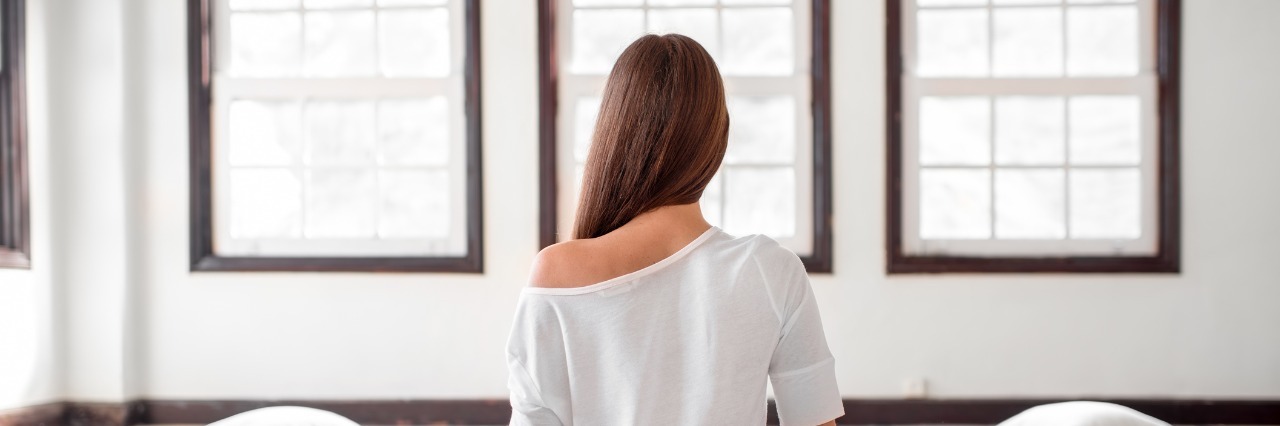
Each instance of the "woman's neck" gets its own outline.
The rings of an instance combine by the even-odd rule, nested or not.
[[[682,234],[687,233],[698,235],[706,231],[710,226],[703,216],[699,202],[687,204],[663,206],[639,215],[617,230],[627,232],[672,234],[673,232]]]

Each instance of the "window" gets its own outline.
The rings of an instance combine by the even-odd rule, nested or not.
[[[332,270],[480,272],[481,268],[478,0],[190,0],[192,270]]]
[[[27,175],[25,81],[25,21],[24,0],[0,2],[0,267],[15,268],[25,268],[30,267],[28,186]]]
[[[1176,272],[1178,268],[1178,0],[888,0],[888,270],[892,273],[935,272]]]
[[[722,167],[705,192],[701,203],[709,221],[733,234],[767,234],[800,255],[810,272],[830,272],[831,268],[828,4],[825,0],[540,0],[541,135],[541,244],[545,246],[568,238],[587,149],[607,74],[622,49],[644,33],[682,33],[700,42],[716,60],[724,79],[731,118],[729,147]]]

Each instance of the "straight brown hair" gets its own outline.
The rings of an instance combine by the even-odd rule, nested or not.
[[[727,148],[729,121],[722,78],[714,61],[702,46],[690,38],[679,34],[651,35],[640,37],[622,52],[607,80],[585,167],[575,224],[574,239],[595,238],[615,230],[641,214],[663,206],[696,203],[720,166]]]

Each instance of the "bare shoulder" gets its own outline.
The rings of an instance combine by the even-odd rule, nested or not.
[[[591,283],[588,278],[592,276],[588,260],[594,244],[593,240],[570,240],[551,245],[541,250],[536,256],[533,262],[530,275],[529,285],[533,287],[557,288],[576,287]]]

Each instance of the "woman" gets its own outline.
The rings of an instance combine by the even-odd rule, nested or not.
[[[805,270],[796,256],[765,236],[733,237],[706,223],[697,201],[720,165],[727,146],[729,120],[722,81],[713,60],[699,44],[684,35],[644,36],[623,51],[608,79],[585,170],[573,239],[544,249],[535,260],[529,285],[523,292],[508,347],[513,425],[735,425],[764,424],[766,416],[766,379],[771,379],[782,425],[830,424],[844,412],[834,378],[834,367]]]

